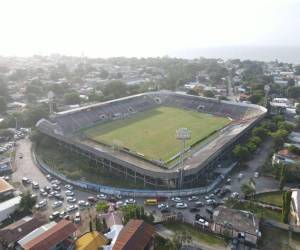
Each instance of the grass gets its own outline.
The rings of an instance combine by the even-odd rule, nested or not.
[[[258,201],[272,205],[279,206],[277,207],[282,207],[282,192],[278,191],[280,192],[275,192],[269,193],[259,194],[255,196],[255,199]]]
[[[158,108],[139,113],[125,119],[120,119],[90,128],[84,131],[84,133],[89,139],[110,145],[112,145],[116,142],[122,146],[145,156],[146,158],[166,161],[177,154],[180,150],[180,144],[175,136],[177,128],[186,127],[191,131],[191,139],[187,141],[187,146],[191,146],[201,140],[230,123],[228,118],[214,116],[209,114],[168,107],[158,107]]]
[[[48,166],[70,178],[70,179],[79,180],[79,179],[89,181],[98,184],[119,187],[139,188],[143,188],[143,186],[140,182],[135,183],[131,181],[127,181],[122,178],[119,178],[107,171],[103,170],[96,166],[86,158],[77,154],[71,152],[66,149],[59,147],[54,141],[47,137],[43,137],[38,143],[36,148],[36,152],[37,156],[45,162]]]
[[[220,246],[226,246],[226,242],[225,240],[214,235],[209,233],[206,233],[195,228],[191,225],[187,224],[177,223],[167,223],[169,224],[164,224],[165,227],[170,230],[176,233],[180,233],[184,231],[185,231],[192,236],[193,240],[196,241],[205,243],[209,245]]]
[[[300,243],[300,234],[293,233],[290,242],[289,239],[288,232],[284,230],[269,226],[263,225],[261,225],[260,229],[262,234],[262,238],[259,240],[258,245],[259,249],[264,250],[270,250],[268,249],[277,250],[284,250],[299,249]]]

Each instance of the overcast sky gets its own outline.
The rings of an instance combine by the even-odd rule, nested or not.
[[[169,51],[216,46],[300,46],[300,0],[197,0],[193,1],[185,0],[151,0],[147,1],[141,0],[77,0],[0,0],[0,54],[25,56],[35,54],[43,54],[60,53],[70,55],[81,55],[105,57],[112,56],[165,56]]]

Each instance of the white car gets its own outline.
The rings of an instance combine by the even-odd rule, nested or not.
[[[254,172],[254,177],[257,178],[259,177],[259,172]]]
[[[181,198],[179,197],[172,197],[171,200],[177,203],[181,202]]]
[[[158,204],[158,209],[161,209],[159,210],[166,208],[170,207],[169,206],[168,204],[161,203],[163,204]]]
[[[42,200],[35,205],[35,207],[36,209],[40,209],[46,207],[47,205],[47,200],[45,199],[43,200]]]
[[[115,204],[116,208],[119,208],[123,206],[124,205],[123,201],[117,201]]]
[[[63,202],[61,201],[56,201],[52,204],[52,208],[57,208],[62,206],[63,204]]]
[[[65,195],[68,196],[74,196],[75,195],[74,192],[73,192],[69,190],[67,190],[66,192],[65,190]]]
[[[231,198],[239,198],[239,193],[238,192],[234,192],[231,194]]]
[[[194,223],[207,227],[209,226],[209,223],[203,219],[201,218]]]
[[[66,198],[67,202],[71,203],[75,203],[77,201],[76,198],[74,198],[70,196],[69,196]]]
[[[78,205],[81,207],[88,207],[90,205],[89,202],[83,200],[79,200]]]
[[[125,204],[135,204],[136,202],[134,199],[130,198],[131,199],[126,199],[125,202]]]
[[[76,212],[76,214],[74,220],[75,223],[80,223],[81,221],[81,217],[79,212]]]
[[[98,194],[97,197],[99,200],[103,200],[107,199],[107,195],[103,194]]]
[[[195,201],[199,199],[197,196],[192,196],[188,198],[188,201]]]
[[[78,206],[76,205],[71,205],[67,207],[67,212],[69,213],[74,211],[78,209]]]
[[[73,190],[74,189],[72,185],[66,184],[64,187],[69,190]]]
[[[176,206],[176,208],[180,209],[184,209],[187,208],[187,204],[185,203],[184,203],[180,202],[182,203],[177,203]]]
[[[32,188],[35,189],[39,189],[39,184],[36,182],[32,182]]]

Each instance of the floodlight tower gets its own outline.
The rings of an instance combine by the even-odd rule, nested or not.
[[[181,145],[180,160],[179,175],[180,173],[179,186],[181,189],[183,181],[184,161],[184,157],[186,144],[186,140],[192,139],[191,138],[191,134],[189,129],[185,128],[179,128],[176,132],[176,139],[181,141]]]

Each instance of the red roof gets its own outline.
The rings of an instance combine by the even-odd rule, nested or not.
[[[52,248],[70,236],[77,230],[75,226],[71,221],[66,220],[62,220],[53,227],[37,237],[25,244],[23,248],[26,250],[47,250]]]
[[[143,250],[147,244],[151,241],[155,230],[153,226],[146,223],[142,220],[130,220],[126,225],[121,231],[113,247],[113,250]]]

